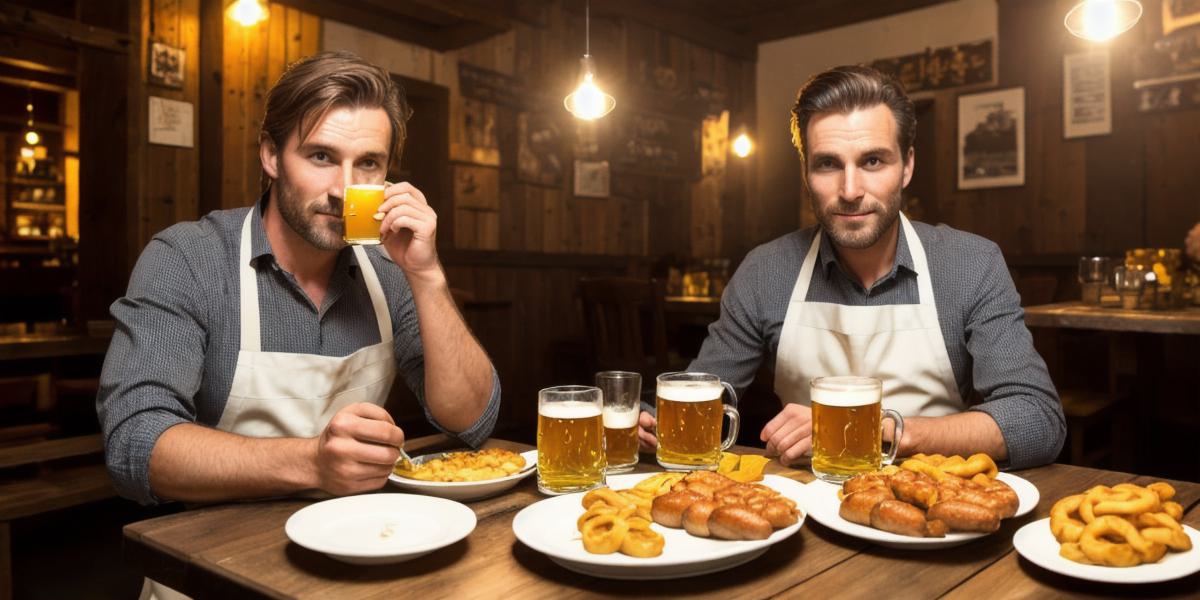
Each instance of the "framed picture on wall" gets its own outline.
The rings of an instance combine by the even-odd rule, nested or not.
[[[1020,186],[1025,184],[1025,122],[1024,89],[1020,87],[975,94],[965,94],[958,97],[958,188],[963,189]]]
[[[610,196],[610,170],[608,161],[591,161],[575,160],[574,165],[574,195],[578,197],[589,197],[602,198]]]
[[[186,50],[158,42],[152,42],[150,48],[149,73],[149,82],[160,86],[179,89],[183,88],[186,57]]]

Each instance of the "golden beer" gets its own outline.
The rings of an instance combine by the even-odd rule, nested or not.
[[[669,469],[704,469],[715,470],[719,462],[721,451],[732,445],[738,434],[740,417],[735,407],[721,403],[724,389],[729,389],[732,401],[736,403],[736,395],[731,386],[714,375],[703,373],[666,373],[658,377],[656,390],[657,422],[656,432],[658,443],[656,458],[660,465]],[[725,440],[721,438],[722,414],[730,417],[730,428]]]
[[[379,207],[384,201],[384,185],[357,184],[346,187],[344,197],[343,217],[345,229],[343,239],[349,244],[380,244],[380,222],[374,217]]]
[[[551,494],[562,494],[588,490],[603,484],[606,463],[604,449],[604,430],[598,389],[596,393],[597,402],[577,401],[539,402],[537,438],[538,458],[537,465],[539,490]]]
[[[902,420],[897,412],[882,409],[882,387],[878,379],[855,377],[829,377],[814,379],[811,392],[813,454],[812,459],[812,472],[823,480],[839,482],[862,473],[878,470],[886,460],[882,450],[882,417],[885,412],[897,421],[897,440],[903,431]],[[894,457],[896,443],[886,461],[889,464]]]
[[[603,418],[605,445],[605,454],[609,473],[631,469],[637,462],[638,441],[637,432],[637,423],[639,412],[636,408],[632,410],[623,410],[604,407]]]

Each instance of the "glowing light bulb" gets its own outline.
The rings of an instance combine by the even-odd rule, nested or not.
[[[40,136],[35,130],[30,130],[25,133],[24,139],[28,145],[32,146],[36,146],[40,141]]]
[[[732,146],[732,150],[735,155],[740,158],[745,158],[754,152],[754,145],[749,135],[742,131],[734,140]]]
[[[228,8],[228,14],[232,19],[244,26],[251,27],[268,18],[268,13],[265,7],[263,7],[259,0],[238,0]]]
[[[1070,10],[1064,20],[1064,26],[1075,36],[1092,41],[1101,42],[1107,41],[1132,28],[1139,21],[1143,11],[1141,3],[1137,0],[1084,0]]]
[[[595,83],[593,73],[586,72],[577,88],[564,99],[564,105],[568,111],[578,118],[585,120],[593,120],[603,117],[615,108],[615,98],[601,90]]]

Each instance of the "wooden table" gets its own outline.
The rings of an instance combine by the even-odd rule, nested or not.
[[[833,531],[809,519],[796,535],[772,547],[766,554],[742,566],[712,574],[665,581],[615,581],[580,575],[562,568],[514,539],[512,520],[520,509],[541,499],[532,477],[502,496],[470,503],[478,518],[478,526],[467,539],[412,562],[370,567],[345,564],[290,543],[282,528],[290,515],[311,501],[281,500],[213,506],[131,524],[125,527],[125,555],[151,577],[197,598],[290,597],[369,598],[423,597],[490,598],[689,596],[720,598],[824,598],[833,596],[991,598],[1038,598],[1110,594],[1144,596],[1194,596],[1200,588],[1200,574],[1167,583],[1138,586],[1103,585],[1059,576],[1018,557],[1010,541],[1015,531],[1027,522],[1046,517],[1055,499],[1100,483],[1111,485],[1129,480],[1144,484],[1154,480],[1128,474],[1054,464],[1018,473],[1039,487],[1042,501],[1031,515],[1006,521],[999,532],[965,545],[943,550],[905,551],[877,547]],[[1173,482],[1188,524],[1200,526],[1200,483]],[[432,436],[408,442],[416,453],[445,449],[445,437]],[[787,469],[772,461],[767,471],[802,481],[812,480],[810,472]],[[488,445],[524,451],[528,446],[495,440]],[[654,471],[644,456],[639,471]],[[761,453],[758,449],[738,448],[739,453]]]
[[[1087,305],[1080,301],[1025,307],[1025,323],[1031,327],[1050,327],[1084,329],[1137,333],[1174,334],[1200,335],[1200,308],[1187,308],[1172,310],[1134,310]]]
[[[101,355],[106,353],[111,341],[111,333],[99,335],[79,334],[0,336],[0,360],[5,361],[12,360],[43,359],[80,356]]]

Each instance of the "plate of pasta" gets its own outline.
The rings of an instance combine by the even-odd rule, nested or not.
[[[536,470],[537,450],[530,450],[521,453],[495,448],[471,452],[465,451],[439,453],[413,457],[413,469],[406,469],[398,462],[389,478],[389,482],[400,489],[460,501],[467,501],[485,498],[507,491]]]

